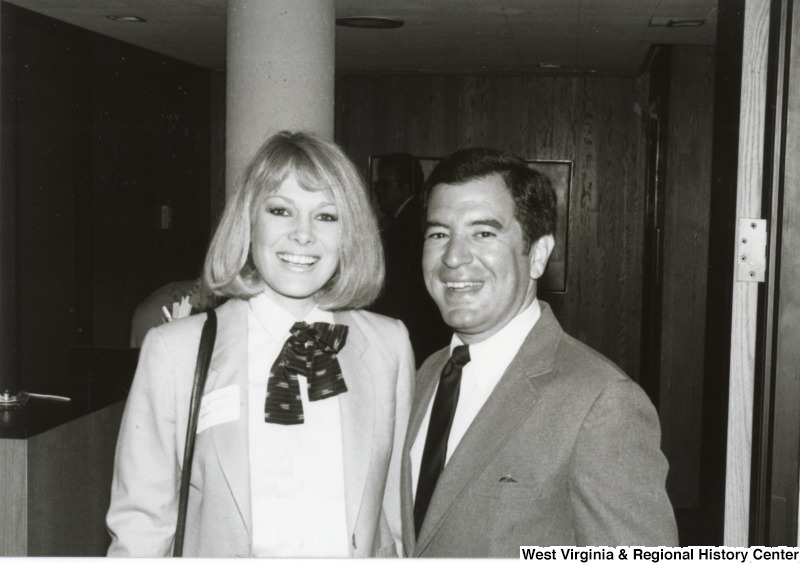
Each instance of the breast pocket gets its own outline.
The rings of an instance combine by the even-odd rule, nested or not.
[[[539,483],[531,482],[521,482],[519,479],[509,475],[500,475],[493,479],[482,479],[478,481],[471,487],[470,492],[475,496],[487,499],[510,500],[528,500],[540,498],[547,496],[548,492],[546,487]]]
[[[519,477],[500,474],[490,479],[483,479],[473,484],[469,491],[468,503],[472,514],[479,515],[473,535],[480,534],[494,543],[494,553],[505,553],[509,546],[530,545],[571,545],[567,543],[557,543],[570,537],[572,527],[566,486],[562,487],[560,483],[540,483],[524,481]]]

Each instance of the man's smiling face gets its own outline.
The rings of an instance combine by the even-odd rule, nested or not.
[[[459,184],[441,184],[434,187],[428,200],[423,261],[423,270],[427,289],[437,304],[445,322],[468,344],[484,340],[497,332],[534,300],[536,292],[536,280],[543,273],[549,252],[539,252],[539,240],[527,254],[522,228],[515,216],[514,201],[501,176],[494,174]]]

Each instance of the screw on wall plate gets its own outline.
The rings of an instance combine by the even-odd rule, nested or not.
[[[742,238],[741,241],[742,244],[747,244],[748,241],[747,238]]]
[[[754,273],[756,272],[750,271],[748,274],[750,278],[754,278],[756,274]]]
[[[750,226],[752,229],[756,229],[757,228],[757,224],[754,222],[750,224]]]
[[[743,262],[747,261],[747,256],[745,255],[741,255],[740,258],[741,261]]]

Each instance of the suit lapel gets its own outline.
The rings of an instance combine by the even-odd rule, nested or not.
[[[232,300],[217,309],[218,321],[218,330],[211,362],[206,392],[234,385],[239,387],[240,399],[240,415],[238,420],[231,424],[219,424],[209,429],[219,464],[234,499],[247,532],[251,536],[251,507],[250,494],[248,411],[247,336],[247,302],[240,300]]]
[[[370,346],[367,338],[352,315],[348,313],[335,313],[335,323],[347,324],[349,328],[346,345],[338,356],[348,389],[346,393],[339,395],[344,463],[346,518],[351,538],[355,531],[365,492],[369,470],[374,448],[375,390],[369,365],[380,365],[380,358],[370,358],[375,352]]]
[[[500,448],[536,407],[541,395],[539,388],[540,376],[552,370],[556,345],[562,334],[561,329],[547,305],[540,302],[542,309],[541,317],[529,334],[512,362],[455,450],[440,477],[416,545],[415,554],[419,555],[431,540],[455,502],[470,482],[482,472],[495,456]]]
[[[414,494],[412,487],[410,451],[417,438],[424,417],[438,383],[439,375],[449,356],[449,347],[437,352],[428,365],[422,367],[416,379],[416,390],[403,451],[401,477],[401,489],[402,495],[401,504],[403,528],[403,539],[404,547],[407,557],[413,554],[415,538],[413,504],[414,506]]]

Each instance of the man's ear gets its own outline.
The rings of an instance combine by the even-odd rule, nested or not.
[[[529,256],[530,262],[530,277],[534,280],[538,280],[543,275],[550,255],[553,249],[555,244],[553,235],[548,234],[541,237],[533,243]]]

